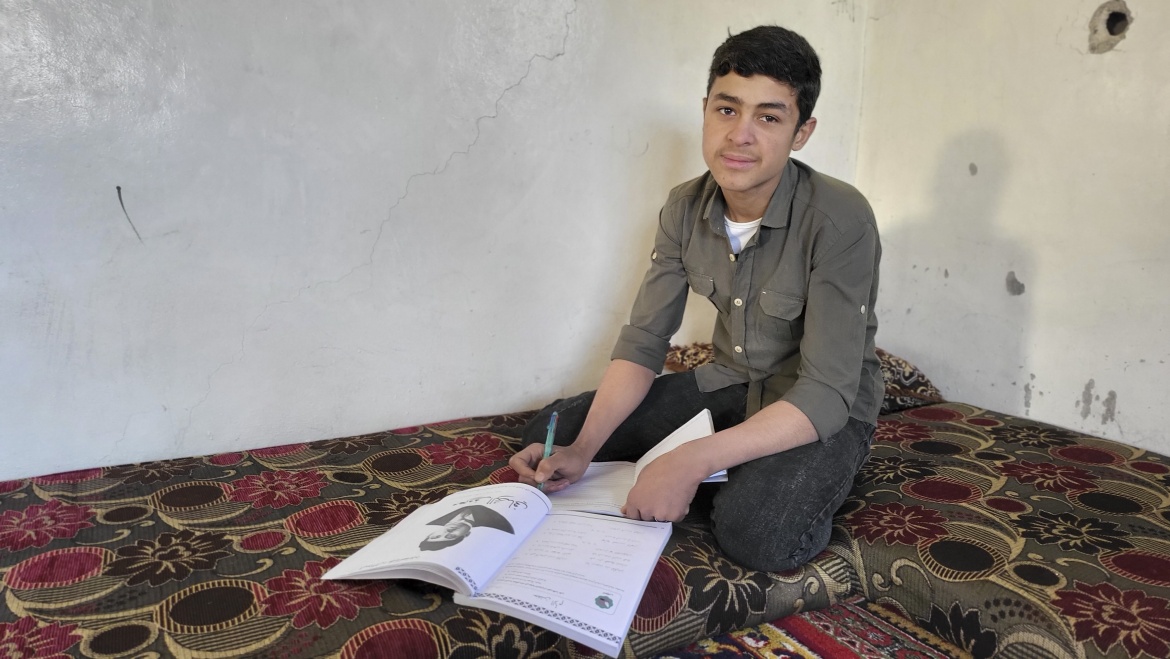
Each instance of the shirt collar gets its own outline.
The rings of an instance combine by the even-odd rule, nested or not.
[[[770,228],[783,228],[788,226],[791,208],[799,177],[799,170],[790,158],[786,164],[779,183],[773,194],[763,217],[762,226]],[[718,235],[725,235],[723,220],[726,213],[726,204],[721,190],[712,176],[707,185],[708,200],[704,208],[703,216]]]

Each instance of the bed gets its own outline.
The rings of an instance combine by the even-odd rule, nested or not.
[[[394,657],[600,656],[555,634],[502,615],[455,605],[447,591],[417,581],[327,582],[319,575],[419,506],[459,489],[516,478],[506,463],[531,412],[461,419],[365,435],[214,455],[99,468],[0,483],[0,646],[33,657],[183,656]],[[651,656],[701,639],[791,614],[864,598],[879,603],[973,656],[1033,657],[1170,656],[1170,458],[1136,448],[956,402],[946,402],[914,366],[883,352],[887,396],[871,456],[836,519],[832,544],[809,564],[782,574],[747,570],[722,557],[714,545],[701,500],[675,531],[657,565],[623,650],[625,656]],[[693,368],[702,349],[672,350],[672,368]]]

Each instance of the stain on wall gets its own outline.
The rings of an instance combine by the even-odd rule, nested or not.
[[[1080,412],[1082,419],[1087,419],[1091,412],[1091,407],[1093,400],[1093,389],[1095,385],[1095,381],[1091,378],[1086,384],[1083,390],[1081,399],[1076,404],[1081,408]]]
[[[1116,408],[1117,402],[1117,393],[1111,389],[1103,402],[1102,424],[1103,424],[1115,421]]]
[[[1006,288],[1010,295],[1017,296],[1022,295],[1025,291],[1025,285],[1019,281],[1014,271],[1008,271],[1006,278]]]

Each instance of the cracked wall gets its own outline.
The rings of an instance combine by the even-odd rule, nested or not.
[[[498,1],[197,4],[7,0],[0,7],[0,366],[0,479],[86,467],[242,449],[374,431],[461,416],[525,410],[596,383],[639,280],[660,205],[670,187],[703,171],[699,149],[700,103],[710,53],[727,34],[764,22],[781,22],[803,32],[821,52],[827,69],[817,134],[801,157],[829,174],[854,178],[865,2],[787,8],[764,2],[651,3]],[[681,338],[706,339],[710,329],[697,307]]]

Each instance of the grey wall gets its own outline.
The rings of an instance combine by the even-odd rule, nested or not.
[[[878,215],[885,249],[879,300],[880,344],[919,363],[950,398],[1170,453],[1166,386],[1170,378],[1170,222],[1166,222],[1170,199],[1170,42],[1164,37],[1170,22],[1170,4],[1156,0],[1127,0],[1134,19],[1124,39],[1111,51],[1094,55],[1089,48],[1090,22],[1101,0],[1054,3],[1042,0],[982,2],[880,0],[871,4],[858,177]]]
[[[865,25],[864,3],[439,1],[417,2],[85,2],[0,0],[0,479],[78,468],[248,448],[372,431],[453,417],[524,410],[595,384],[644,266],[659,206],[671,186],[702,171],[697,138],[709,54],[727,34],[763,22],[780,22],[803,32],[821,52],[827,70],[818,131],[803,158],[830,174],[853,179]],[[679,338],[706,339],[709,329],[700,311]]]

